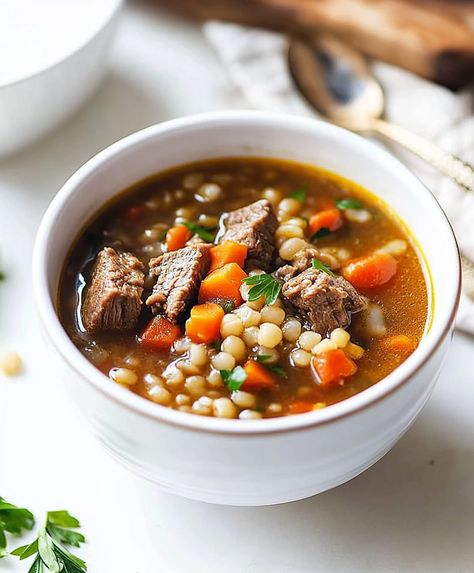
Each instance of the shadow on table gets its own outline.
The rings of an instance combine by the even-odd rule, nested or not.
[[[284,505],[261,508],[246,508],[211,506],[156,493],[156,516],[150,518],[161,531],[150,542],[161,562],[174,567],[174,571],[192,570],[196,573],[206,572],[206,559],[216,560],[216,553],[223,552],[222,566],[227,573],[265,571],[270,562],[272,573],[388,571],[403,571],[444,572],[453,571],[453,559],[457,573],[472,571],[474,566],[474,514],[468,500],[472,495],[472,478],[474,474],[474,448],[461,454],[455,440],[465,429],[453,415],[431,409],[430,416],[423,415],[411,430],[387,456],[361,476],[338,488],[307,500]],[[188,535],[202,536],[200,552],[188,558],[182,549]],[[307,566],[312,557],[314,567]]]
[[[102,149],[128,134],[153,124],[170,118],[170,113],[166,106],[165,100],[160,100],[159,94],[154,93],[149,96],[136,85],[132,83],[124,76],[112,71],[104,80],[99,89],[73,117],[61,125],[49,136],[15,156],[0,162],[1,177],[15,185],[17,182],[23,191],[35,193],[45,185],[50,200],[64,181],[86,161]],[[50,187],[53,179],[56,186]]]

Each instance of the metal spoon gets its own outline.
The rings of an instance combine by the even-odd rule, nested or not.
[[[326,35],[321,35],[309,40],[295,39],[291,41],[288,53],[289,68],[296,85],[309,104],[329,120],[351,130],[361,133],[371,133],[384,136],[402,145],[420,157],[468,191],[474,192],[474,168],[460,159],[438,147],[429,141],[401,127],[381,119],[384,111],[384,96],[381,86],[372,75],[366,60],[360,53],[333,37]]]
[[[328,120],[352,131],[382,135],[402,145],[420,157],[468,191],[474,192],[474,168],[470,165],[410,131],[381,119],[384,111],[384,96],[381,86],[372,75],[366,60],[362,55],[332,36],[321,35],[311,40],[292,39],[289,46],[288,57],[289,68],[296,86],[308,102],[312,106]],[[464,292],[474,301],[474,263],[462,255],[463,281]]]

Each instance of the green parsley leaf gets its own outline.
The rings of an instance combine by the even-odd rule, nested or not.
[[[1,271],[0,272],[0,282],[4,281],[6,278],[5,274]]]
[[[282,366],[269,364],[270,365],[265,364],[265,367],[273,373],[277,375],[282,378],[288,378],[286,371],[281,367]]]
[[[79,547],[81,543],[85,542],[85,537],[76,530],[80,525],[79,521],[66,510],[48,512],[45,526],[39,533],[37,538],[33,543],[16,548],[11,554],[22,560],[32,556],[36,555],[28,573],[42,573],[47,570],[51,573],[86,573],[87,567],[85,562],[70,552],[66,546],[72,546]]]
[[[221,300],[223,301],[218,301],[218,303],[222,308],[223,309],[225,314],[227,314],[231,312],[235,309],[236,305],[234,301],[232,300]]]
[[[244,369],[240,366],[236,366],[233,370],[219,370],[225,384],[231,392],[238,391],[247,378],[247,374]]]
[[[187,222],[182,223],[193,233],[196,234],[207,243],[212,243],[214,240],[214,234],[204,227],[195,223]]]
[[[320,229],[317,232],[312,235],[310,240],[313,242],[318,239],[329,235],[331,234],[331,231],[327,228],[324,227]]]
[[[288,378],[287,374],[284,369],[280,366],[271,364],[266,364],[266,360],[267,361],[273,357],[270,355],[257,355],[253,358],[258,362],[261,363],[271,372],[283,378]]]
[[[278,280],[271,275],[266,273],[255,275],[243,279],[244,283],[252,286],[248,294],[248,300],[251,302],[259,299],[262,295],[265,296],[267,305],[271,305],[275,303],[279,296],[282,287]]]
[[[330,268],[321,261],[319,259],[313,258],[312,260],[312,264],[313,268],[317,269],[327,274],[332,277],[335,277],[336,275]]]
[[[262,363],[263,363],[272,358],[272,356],[270,355],[256,355],[255,358],[257,362]]]
[[[304,188],[300,188],[293,192],[290,196],[291,197],[302,203],[304,203],[306,199],[306,191]]]
[[[336,204],[337,208],[342,210],[351,209],[357,210],[362,208],[362,205],[358,200],[354,199],[341,199],[336,201]]]
[[[22,560],[33,555],[38,552],[38,539],[37,539],[31,543],[17,548],[11,552],[11,555],[18,556],[20,557],[20,560]]]
[[[33,514],[27,509],[18,507],[12,504],[7,502],[4,498],[0,497],[0,558],[7,555],[6,546],[7,548],[6,532],[16,535],[20,535],[25,530],[31,530],[33,527],[35,522]]]

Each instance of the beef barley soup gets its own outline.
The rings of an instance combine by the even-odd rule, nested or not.
[[[415,350],[427,326],[430,312],[429,290],[419,255],[406,229],[382,201],[350,181],[320,169],[281,160],[244,158],[201,162],[162,173],[129,189],[103,208],[83,230],[66,261],[60,285],[59,302],[62,323],[81,352],[111,380],[156,403],[189,413],[228,418],[252,419],[301,413],[329,406],[366,389],[390,373]]]

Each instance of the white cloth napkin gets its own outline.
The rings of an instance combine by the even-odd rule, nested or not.
[[[287,39],[281,34],[217,21],[207,21],[203,27],[204,33],[226,67],[236,89],[236,96],[245,107],[305,115],[315,115],[295,89],[287,69],[286,56]],[[408,72],[381,62],[373,62],[373,71],[383,86],[387,98],[386,115],[388,119],[434,141],[441,147],[474,164],[474,134],[473,95],[467,91],[456,94],[447,89],[420,78]],[[406,151],[394,146],[392,150],[423,180],[436,196],[450,219],[462,250],[467,257],[474,261],[474,194],[465,193],[455,184],[440,175],[425,163]],[[457,327],[474,335],[474,303],[463,294],[457,321]]]

